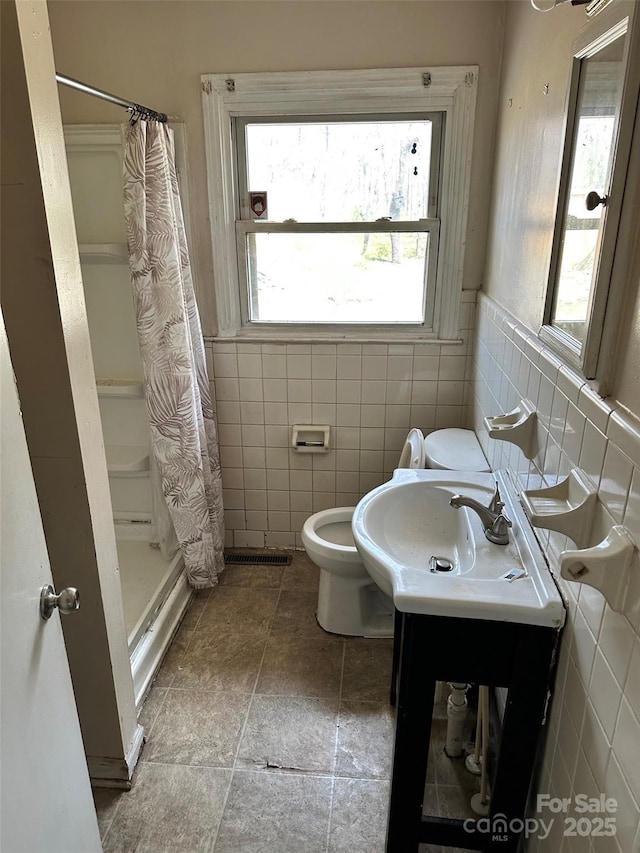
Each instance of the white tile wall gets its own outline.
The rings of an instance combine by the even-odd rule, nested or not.
[[[475,304],[475,292],[464,292],[461,304],[461,344],[255,344],[207,341],[207,347],[218,425],[223,477],[227,545],[239,547],[301,547],[300,530],[309,514],[330,507],[355,504],[364,493],[390,478],[409,428],[416,425],[426,433],[438,427],[467,425],[469,400],[467,367]],[[328,423],[331,427],[331,451],[325,455],[302,455],[290,449],[290,426],[295,423]]]
[[[553,483],[574,467],[582,467],[598,490],[599,501],[591,545],[605,537],[613,523],[624,523],[640,548],[640,421],[632,414],[597,396],[580,378],[540,345],[536,335],[519,325],[486,296],[479,296],[472,360],[473,423],[493,469],[508,469],[523,488]],[[616,837],[571,838],[564,835],[561,820],[547,839],[531,841],[529,849],[541,853],[606,853],[640,853],[640,564],[637,559],[624,613],[613,612],[599,592],[580,584],[558,580],[570,610],[563,638],[540,790],[562,798],[581,793],[614,797],[618,802]],[[514,445],[489,439],[482,418],[512,409],[523,396],[532,401],[538,410],[535,455],[530,462]],[[559,552],[566,546],[567,538],[539,529],[539,539],[555,574]]]

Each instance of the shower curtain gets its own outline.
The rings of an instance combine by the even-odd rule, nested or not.
[[[129,258],[151,436],[152,469],[159,483],[184,558],[188,582],[195,588],[213,587],[224,567],[223,552],[224,533],[221,477],[217,436],[213,415],[201,328],[195,298],[176,173],[173,132],[163,123],[137,119],[128,127],[125,140],[124,169],[124,202]],[[168,520],[160,515],[154,519],[166,544]]]

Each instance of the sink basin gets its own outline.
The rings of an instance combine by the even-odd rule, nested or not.
[[[431,470],[398,469],[391,480],[366,495],[355,508],[352,525],[354,539],[366,569],[379,587],[393,599],[396,608],[403,612],[479,619],[558,627],[564,623],[565,611],[562,599],[510,482],[501,472],[489,474]],[[459,493],[488,505],[495,490],[497,479],[506,514],[513,524],[509,544],[502,546],[487,541],[479,515],[466,507],[457,509],[448,505],[452,496]],[[516,569],[518,576],[511,581],[504,577]]]

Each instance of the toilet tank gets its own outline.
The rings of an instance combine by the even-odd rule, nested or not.
[[[471,430],[456,428],[450,428],[435,431],[429,434],[424,441],[426,467],[434,469],[479,472],[489,472],[490,468],[475,433]]]

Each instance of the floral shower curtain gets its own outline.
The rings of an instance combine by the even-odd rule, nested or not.
[[[151,448],[157,475],[185,562],[188,581],[195,588],[213,587],[224,567],[223,546],[224,539],[222,493],[218,443],[211,401],[200,322],[195,298],[176,173],[173,133],[164,123],[137,120],[127,129],[124,162],[124,200],[129,258],[151,436]]]

